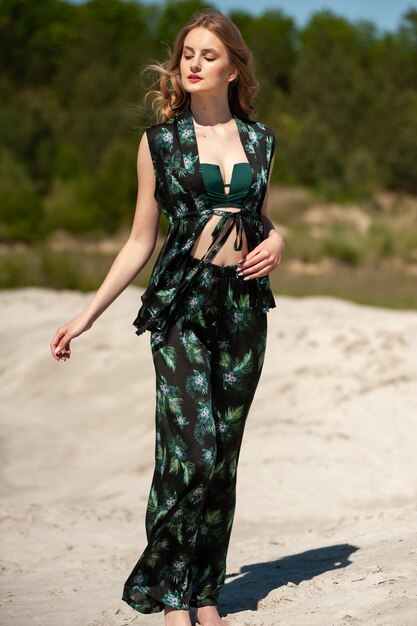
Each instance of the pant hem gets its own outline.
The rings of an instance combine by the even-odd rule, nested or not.
[[[162,590],[160,586],[155,587],[125,588],[121,599],[138,612],[146,614],[155,613],[163,611],[166,605],[178,610],[189,610],[189,602],[180,597],[178,593]],[[133,596],[134,595],[138,598],[135,600]]]

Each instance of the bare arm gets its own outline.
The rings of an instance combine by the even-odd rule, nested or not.
[[[69,341],[91,327],[97,319],[132,281],[147,263],[155,247],[160,216],[160,210],[154,197],[156,181],[146,133],[144,132],[140,142],[137,155],[137,165],[138,187],[136,206],[131,232],[126,242],[116,257],[104,280],[92,299],[83,311],[75,318],[58,329],[50,345],[52,354],[56,359],[63,358],[69,358]],[[66,354],[56,354],[57,350],[63,350]]]
[[[146,133],[144,133],[140,142],[137,158],[138,192],[135,213],[131,232],[127,241],[119,252],[102,284],[91,301],[83,312],[89,321],[94,322],[133,280],[145,266],[153,251],[156,243],[160,213],[154,198],[155,186],[155,178]]]

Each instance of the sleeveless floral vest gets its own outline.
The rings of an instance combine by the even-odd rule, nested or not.
[[[264,239],[264,228],[261,216],[261,210],[266,192],[269,173],[276,142],[273,130],[260,122],[250,121],[234,116],[241,141],[252,171],[252,182],[240,212],[234,212],[212,207],[203,181],[193,118],[190,107],[186,106],[179,114],[165,122],[153,125],[146,130],[156,181],[155,196],[158,206],[167,218],[169,225],[168,233],[156,261],[146,290],[141,297],[142,304],[133,323],[139,336],[147,329],[162,332],[167,330],[170,317],[174,311],[179,296],[197,280],[204,261],[210,261],[226,240],[235,224],[237,233],[234,249],[239,250],[242,244],[241,231],[245,231],[249,252]],[[212,232],[212,244],[191,275],[186,271],[189,253],[205,224],[213,213],[222,216]],[[268,276],[248,280],[252,305],[265,312],[276,306]]]

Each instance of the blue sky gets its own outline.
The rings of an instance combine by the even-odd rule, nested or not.
[[[267,8],[280,8],[287,14],[295,19],[296,23],[300,26],[304,25],[310,15],[324,8],[331,9],[334,13],[344,16],[350,20],[365,19],[372,21],[382,30],[396,30],[402,16],[406,10],[412,8],[417,9],[417,2],[412,0],[335,0],[328,1],[324,0],[210,0],[211,4],[220,10],[226,13],[233,9],[242,9],[253,14],[258,14]],[[158,0],[141,0],[146,2],[158,3]],[[77,3],[83,0],[72,0]]]
[[[401,17],[408,8],[417,8],[417,3],[407,0],[334,0],[330,1],[320,0],[220,0],[213,0],[213,4],[221,10],[227,12],[231,9],[240,7],[254,14],[261,12],[266,8],[279,8],[289,15],[295,18],[297,24],[302,25],[306,22],[311,14],[325,8],[331,10],[335,13],[346,17],[350,20],[365,19],[372,21],[383,30],[395,30],[398,26]]]

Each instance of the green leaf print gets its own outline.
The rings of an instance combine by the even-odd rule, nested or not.
[[[156,469],[161,475],[162,476],[165,470],[167,463],[167,451],[165,446],[158,442],[156,448],[156,457],[155,461]]]
[[[216,448],[212,446],[213,447],[206,448],[202,448],[201,453],[202,451],[202,457],[205,463],[209,466],[211,471],[214,471],[216,458]]]
[[[220,534],[222,531],[221,527],[222,521],[222,515],[220,510],[208,510],[205,514],[203,518],[206,524],[212,527],[218,526],[218,528],[214,530],[214,528],[210,531],[216,534]]]
[[[204,304],[204,309],[205,313],[216,314],[218,313],[219,309],[220,308],[213,303],[215,302],[207,301]]]
[[[179,427],[182,430],[190,423],[184,415],[176,415],[176,417],[174,417],[174,421]]]
[[[184,526],[186,532],[189,538],[197,534],[199,519],[199,514],[198,516],[199,509],[195,509],[193,506],[189,508],[184,510],[183,518]]]
[[[177,178],[173,175],[171,175],[170,180],[170,184],[172,193],[176,195],[177,195],[181,193],[185,193],[184,187],[181,184]]]
[[[176,291],[175,287],[165,290],[160,290],[156,292],[156,294],[163,304],[168,304],[172,299]]]
[[[203,304],[206,305],[206,303],[201,295],[191,295],[186,298],[184,302],[182,307],[183,315],[184,319],[188,321],[193,320],[197,321],[201,326],[205,327],[207,326],[206,321],[204,317],[203,310]]]
[[[167,163],[171,169],[171,173],[174,172],[180,176],[184,176],[186,174],[186,170],[183,164],[182,152],[178,149],[172,152]]]
[[[182,463],[183,477],[183,478],[185,485],[189,484],[192,478],[195,473],[195,464],[190,460],[187,461]]]
[[[172,346],[167,345],[163,345],[161,349],[160,350],[160,355],[162,356],[166,363],[168,367],[174,371],[176,370],[176,351],[174,347]]]
[[[227,318],[228,329],[233,333],[235,333],[242,330],[249,329],[253,326],[253,312],[250,306],[250,300],[248,294],[240,296],[237,301],[232,298],[229,289],[226,301],[226,306],[229,311]]]
[[[186,445],[182,438],[178,435],[173,437],[169,443],[169,451],[172,459],[178,460],[180,463],[186,459]]]
[[[220,479],[225,477],[225,470],[226,468],[225,459],[222,459],[221,462],[217,461],[214,472],[213,473],[213,478]]]
[[[216,427],[217,432],[220,438],[226,441],[234,437],[234,434],[240,429],[241,425],[240,423],[243,415],[244,409],[243,405],[235,407],[228,407],[224,412],[216,411],[217,414]]]
[[[140,570],[139,569],[134,577],[133,576],[132,582],[136,585],[146,586],[148,582],[149,578],[149,576],[145,574]]]
[[[251,348],[240,361],[238,358],[232,359],[231,355],[227,352],[222,352],[220,360],[220,366],[222,369],[221,375],[224,389],[232,388],[238,391],[244,391],[248,388],[245,382],[245,377],[253,373],[252,352]]]
[[[192,490],[188,497],[190,501],[194,504],[201,502],[204,496],[205,492],[204,488],[200,485],[199,486]]]
[[[188,485],[196,469],[194,462],[188,459],[187,458],[186,444],[178,434],[170,441],[169,448],[170,463],[168,472],[177,474],[182,471],[183,473],[183,480],[186,486]]]
[[[167,528],[171,535],[174,537],[177,542],[182,544],[184,542],[183,529],[183,517],[182,512],[179,508],[179,510],[175,512],[171,518],[167,523]]]
[[[163,551],[160,546],[156,545],[153,549],[149,555],[146,560],[146,565],[150,568],[154,568],[162,558],[163,556]]]
[[[188,565],[188,559],[187,555],[179,555],[171,564],[167,572],[167,577],[177,583],[181,582],[184,578]]]
[[[194,429],[194,435],[197,441],[202,444],[206,434],[210,434],[215,435],[216,433],[215,422],[213,418],[212,411],[211,402],[210,400],[207,402],[203,402],[199,401],[197,411],[197,418],[196,423]]]
[[[178,415],[182,414],[182,398],[178,386],[170,385],[167,382],[166,377],[162,375],[158,378],[158,382],[156,394],[157,409],[161,420],[166,417],[168,412]]]
[[[185,385],[185,389],[191,397],[195,398],[201,395],[207,395],[208,391],[208,386],[207,375],[205,371],[199,371],[194,369],[193,374],[187,377]]]
[[[162,491],[161,508],[161,512],[165,514],[174,507],[177,501],[178,496],[176,491],[171,491],[171,489],[165,486]]]
[[[198,159],[198,155],[194,156],[193,157],[192,152],[187,153],[189,154],[184,154],[183,156],[183,160],[185,167],[186,171],[190,172],[191,173],[195,173],[195,170],[194,165]],[[185,176],[185,172],[184,170],[184,174]]]
[[[271,157],[272,149],[274,142],[274,137],[271,135],[267,135],[265,139],[266,145],[266,159],[268,164],[269,164]]]
[[[178,132],[181,139],[184,143],[192,145],[195,143],[193,126],[191,121],[183,120],[178,120]]]
[[[227,309],[232,310],[238,306],[238,308],[250,310],[250,301],[249,294],[245,294],[241,295],[237,301],[233,295],[233,291],[230,287],[227,291],[227,297],[226,295],[225,305]]]
[[[202,348],[201,343],[193,331],[186,330],[182,332],[180,338],[181,343],[185,350],[187,358],[190,363],[203,363],[204,361]]]
[[[149,497],[148,502],[147,509],[152,513],[156,513],[158,506],[158,500],[156,488],[152,486]]]
[[[186,608],[185,605],[183,606],[179,592],[167,592],[162,598],[162,603],[166,604],[173,607],[177,609]]]
[[[231,407],[229,406],[224,413],[224,420],[229,427],[233,427],[235,422],[237,426],[241,419],[244,412],[244,405],[239,405],[241,406]]]
[[[169,151],[172,149],[173,141],[173,131],[165,127],[161,127],[161,132],[156,135],[155,140],[155,147],[163,151]]]

